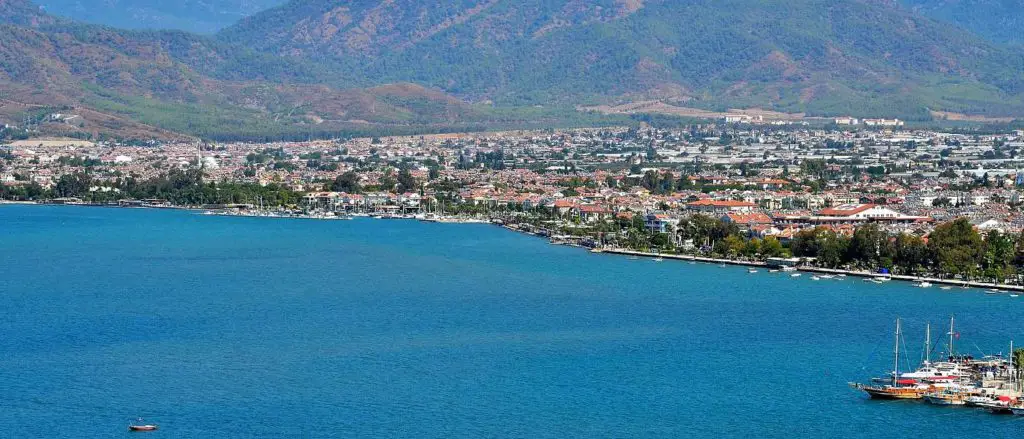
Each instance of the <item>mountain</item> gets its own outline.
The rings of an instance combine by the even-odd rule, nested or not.
[[[244,17],[283,3],[285,0],[176,0],[172,1],[156,0],[40,0],[39,4],[50,14],[88,23],[100,24],[118,28],[144,30],[174,29],[204,34],[212,34],[234,23]]]
[[[268,55],[206,37],[175,31],[130,31],[77,23],[50,16],[23,0],[0,0],[0,122],[19,124],[27,120],[43,120],[50,112],[80,115],[73,124],[49,124],[49,130],[78,136],[101,135],[173,137],[182,134],[219,138],[258,139],[388,131],[438,130],[471,126],[476,123],[518,122],[515,117],[470,105],[439,90],[408,83],[379,83],[372,87],[351,87],[342,76],[311,63]]]
[[[927,118],[930,110],[999,115],[1024,115],[1024,57],[1022,53],[909,11],[890,0],[507,0],[310,0],[290,3],[248,17],[217,35],[218,40],[297,60],[314,60],[367,83],[409,81],[439,88],[466,99],[514,105],[564,103],[574,104],[656,98],[701,108],[760,107],[780,111]]]
[[[1003,43],[1024,44],[1024,0],[900,0],[904,5],[915,11],[936,19],[956,24],[990,40]]]

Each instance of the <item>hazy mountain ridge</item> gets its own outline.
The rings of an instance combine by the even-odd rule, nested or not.
[[[907,7],[930,17],[952,23],[976,33],[981,36],[993,41],[1017,44],[1024,44],[1024,0],[901,0]]]
[[[342,66],[349,76],[391,81],[412,81],[436,86],[467,98],[517,104],[594,101],[641,95],[680,100],[704,106],[760,105],[780,110],[831,113],[925,114],[925,107],[953,109],[957,111],[1007,113],[1023,111],[1021,53],[912,13],[886,0],[823,1],[713,0],[580,1],[572,0],[351,0],[316,0],[285,5],[247,18],[220,33],[217,38],[296,59],[327,59]]]
[[[172,1],[154,0],[41,0],[37,1],[49,13],[54,15],[73,18],[79,21],[129,29],[175,29],[207,34],[212,34],[234,23],[244,17],[283,3],[285,0],[176,0]]]

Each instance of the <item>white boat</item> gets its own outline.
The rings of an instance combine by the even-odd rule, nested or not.
[[[659,257],[652,259],[656,262],[660,262],[664,261],[664,259],[660,257]]]
[[[950,290],[953,288],[950,286],[940,286],[940,289],[945,290]]]
[[[811,276],[811,280],[812,280],[816,281],[822,279],[819,276],[813,275]]]
[[[750,274],[754,274],[758,273],[758,270],[752,268],[747,270],[747,272]]]
[[[824,274],[817,276],[821,279],[832,279],[836,276],[828,274]]]
[[[775,269],[771,269],[770,268],[769,273],[776,273],[780,271],[781,270]]]
[[[1019,297],[1019,294],[1010,294],[1011,299],[1012,298],[1016,298]]]
[[[914,285],[920,288],[929,288],[933,286],[930,282],[924,281]]]
[[[791,276],[789,277],[799,277],[803,275],[800,273],[794,273],[789,275]]]

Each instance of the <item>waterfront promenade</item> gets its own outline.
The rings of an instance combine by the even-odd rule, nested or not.
[[[665,254],[638,251],[626,249],[606,248],[600,250],[605,253],[650,258],[657,258],[719,264],[723,264],[756,267],[767,267],[766,262],[713,258],[701,257],[689,255]],[[924,277],[901,275],[885,275],[883,276],[895,280],[911,282],[928,282],[934,284],[973,288],[1002,290],[1009,291],[1024,292],[1024,286],[1005,284]],[[806,266],[796,266],[797,271],[825,274],[839,274],[863,278],[878,278],[881,274],[866,271],[848,270]]]

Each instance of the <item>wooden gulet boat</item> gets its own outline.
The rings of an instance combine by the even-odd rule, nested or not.
[[[899,351],[901,331],[901,321],[897,318],[896,327],[894,349],[894,367],[891,384],[881,385],[850,384],[853,387],[863,391],[868,394],[870,398],[875,399],[893,400],[912,399],[921,399],[926,389],[918,386],[916,380],[901,380],[899,372]]]

